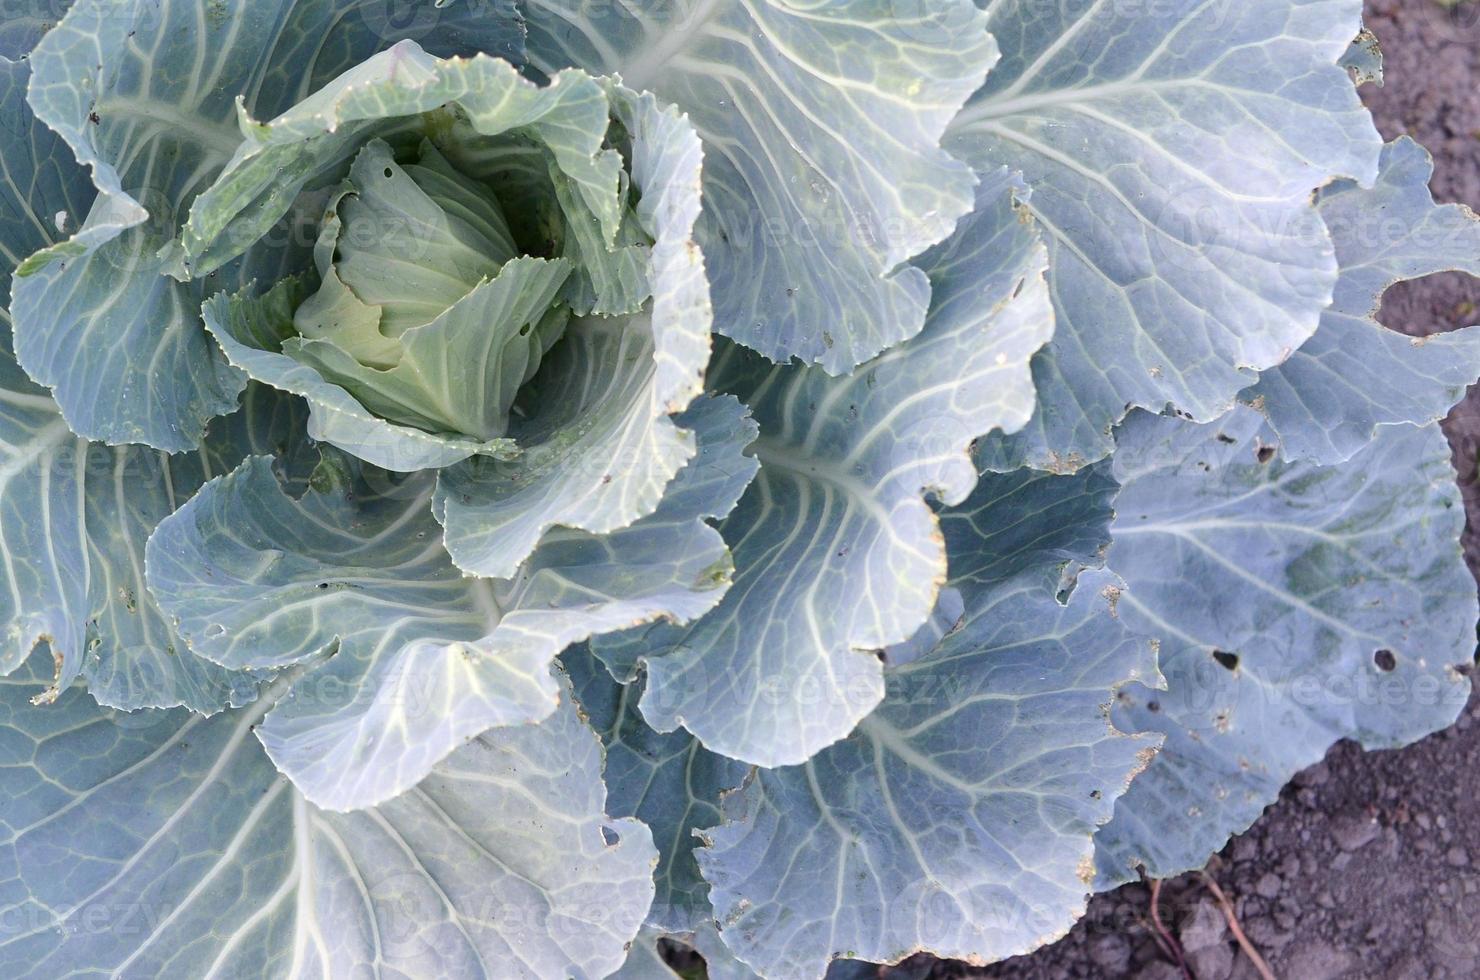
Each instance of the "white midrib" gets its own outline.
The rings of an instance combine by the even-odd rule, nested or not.
[[[1013,116],[1042,109],[1107,100],[1126,95],[1151,93],[1166,88],[1184,87],[1192,83],[1179,79],[1160,81],[1128,80],[1022,95],[1006,99],[994,100],[989,97],[966,108],[954,119],[949,129],[950,134],[958,134],[968,130],[975,123]]]
[[[655,76],[674,58],[681,53],[698,37],[724,6],[725,0],[701,0],[684,18],[687,22],[681,29],[660,34],[628,57],[615,73],[621,76],[623,83],[633,90],[644,91],[652,88]]]

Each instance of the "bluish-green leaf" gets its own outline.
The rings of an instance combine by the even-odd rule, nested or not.
[[[600,977],[618,969],[651,901],[654,852],[647,829],[634,820],[609,820],[604,811],[600,743],[568,701],[546,722],[476,738],[438,765],[416,788],[378,807],[351,814],[328,813],[305,801],[275,769],[250,734],[265,706],[207,720],[178,711],[125,715],[102,709],[76,688],[43,710],[25,700],[44,681],[40,668],[0,684],[0,736],[8,750],[0,790],[7,803],[0,821],[0,908],[8,927],[0,938],[0,974],[20,978],[102,975],[186,978],[295,976]]]
[[[12,273],[30,255],[63,239],[88,211],[96,194],[84,170],[77,165],[67,145],[51,130],[36,120],[25,98],[30,75],[29,63],[0,59],[0,140],[7,149],[0,157],[0,324],[6,335],[5,348],[10,349]]]
[[[155,252],[171,240],[178,211],[199,188],[199,183],[229,158],[240,138],[234,126],[232,100],[219,80],[251,76],[279,4],[259,4],[237,32],[228,32],[196,3],[127,4],[111,0],[80,0],[31,54],[30,102],[38,117],[58,133],[91,172],[100,195],[71,238],[23,262],[14,289],[15,344],[21,363],[35,380],[53,389],[74,432],[107,443],[142,442],[170,452],[197,446],[209,419],[232,410],[245,380],[225,363],[198,325],[203,288],[164,280]]]
[[[943,955],[993,960],[1031,949],[1066,929],[1083,910],[1092,869],[1093,835],[1155,741],[1123,736],[1108,724],[1107,707],[1118,687],[1157,678],[1153,645],[1116,620],[1121,584],[1115,575],[1082,569],[1100,563],[1108,540],[1115,485],[1102,465],[1062,478],[1028,470],[983,477],[967,500],[940,513],[950,559],[949,592],[959,600],[951,624],[908,663],[889,670],[887,699],[850,737],[801,766],[758,773],[727,806],[728,823],[707,835],[716,842],[699,856],[721,917],[721,938],[765,976],[821,977],[826,962],[839,957],[893,962],[922,947]],[[867,965],[834,963],[827,976],[862,975]]]
[[[729,557],[720,535],[705,523],[706,503],[681,496],[643,521],[604,537],[564,529],[548,533],[511,579],[466,578],[447,557],[429,508],[430,474],[398,479],[371,470],[349,485],[323,488],[296,500],[285,494],[263,460],[257,458],[206,488],[152,536],[148,551],[150,587],[196,653],[232,669],[269,669],[301,664],[308,670],[256,730],[274,760],[317,804],[336,810],[373,805],[408,788],[464,740],[491,727],[536,722],[554,709],[556,692],[547,668],[563,648],[598,633],[621,630],[664,617],[686,622],[714,607],[728,582]],[[697,409],[741,425],[741,407],[732,399],[705,399]],[[691,466],[744,467],[748,462],[718,446]]]
[[[647,640],[649,683],[640,707],[659,731],[684,725],[714,751],[761,765],[795,764],[846,735],[885,693],[877,651],[910,638],[929,617],[946,576],[946,556],[927,494],[952,504],[965,498],[977,480],[968,449],[975,437],[996,427],[1016,429],[1026,422],[1033,403],[1027,361],[1052,332],[1041,244],[1013,202],[1013,182],[1001,172],[979,188],[979,207],[950,240],[921,259],[934,289],[931,317],[923,333],[842,379],[816,367],[774,366],[733,345],[714,370],[713,384],[732,391],[751,406],[762,428],[756,447],[762,473],[722,529],[736,556],[736,584],[715,611],[687,630],[656,627]]]
[[[655,875],[657,889],[647,922],[662,934],[687,935],[705,926],[714,916],[708,900],[708,884],[701,878],[695,852],[699,842],[693,833],[720,823],[720,795],[741,785],[750,768],[745,764],[708,751],[688,732],[657,733],[643,721],[636,707],[641,686],[619,684],[597,658],[582,646],[569,649],[562,659],[574,680],[576,697],[594,728],[601,734],[606,747],[605,779],[610,814],[638,818],[651,829],[661,858]]]
[[[676,3],[589,4],[566,0],[526,0],[530,58],[542,70],[575,65],[590,71],[617,74],[633,89],[650,90],[685,111],[705,142],[704,211],[698,237],[710,259],[718,330],[780,361],[796,356],[838,375],[920,331],[929,301],[929,285],[923,273],[902,263],[948,236],[957,219],[972,211],[972,174],[938,146],[945,126],[997,57],[981,15],[965,0],[902,7],[871,0],[806,5],[788,0],[682,0]]]
[[[110,448],[72,436],[55,401],[25,376],[9,352],[9,313],[0,305],[0,440],[7,479],[0,491],[0,510],[7,514],[2,546],[8,599],[0,603],[6,638],[0,670],[13,670],[38,643],[46,642],[54,659],[56,682],[64,688],[81,672],[97,700],[122,708],[185,705],[205,713],[255,697],[256,679],[233,674],[190,655],[146,592],[141,561],[143,544],[157,522],[193,492],[214,469],[233,466],[246,452],[277,452],[291,423],[291,406],[252,395],[245,413],[214,428],[202,454],[172,458],[146,449]],[[62,239],[93,198],[93,188],[58,136],[35,121],[24,100],[28,65],[0,60],[0,129],[10,150],[0,163],[0,294],[7,297],[11,271],[26,255]]]
[[[1340,273],[1333,302],[1323,315],[1318,331],[1288,361],[1261,374],[1260,381],[1241,397],[1268,415],[1286,457],[1330,464],[1346,459],[1368,443],[1379,425],[1430,423],[1442,417],[1480,375],[1480,329],[1467,329],[1415,339],[1385,328],[1374,320],[1384,291],[1397,282],[1455,269],[1480,276],[1480,220],[1464,205],[1435,206],[1428,187],[1434,163],[1422,147],[1405,137],[1384,147],[1377,184],[1369,190],[1345,180],[1322,190],[1317,206],[1334,239]]]
[[[6,353],[0,355],[0,463],[7,475],[0,492],[0,549],[3,553],[0,617],[7,638],[0,659],[0,674],[14,670],[43,642],[55,660],[55,685],[48,698],[81,675],[98,702],[126,709],[183,705],[206,714],[254,699],[259,679],[194,657],[151,598],[145,583],[144,548],[151,531],[208,478],[233,466],[251,452],[274,453],[291,442],[303,420],[295,405],[264,389],[250,389],[244,411],[213,423],[201,451],[172,457],[144,447],[107,447],[74,437],[50,395],[29,381]]]
[[[1341,464],[1323,467],[1279,459],[1277,438],[1255,411],[1245,408],[1206,426],[1139,414],[1126,421],[1113,462],[1120,483],[1109,563],[1129,584],[1118,605],[1122,622],[1159,640],[1166,691],[1140,685],[1122,691],[1113,718],[1123,729],[1165,732],[1167,744],[1117,804],[1114,820],[1097,835],[1098,884],[1104,888],[1135,876],[1139,865],[1155,878],[1197,867],[1255,819],[1295,772],[1319,760],[1334,741],[1350,737],[1371,748],[1399,746],[1450,724],[1465,705],[1471,685],[1461,672],[1475,650],[1476,586],[1462,559],[1458,540],[1465,517],[1444,438],[1436,426],[1383,426],[1365,448]]]
[[[1007,165],[1021,170],[1034,193],[1028,202],[1048,241],[1058,327],[1053,343],[1033,362],[1040,409],[1022,434],[997,441],[990,461],[995,468],[1073,469],[1112,451],[1111,429],[1132,405],[1159,411],[1169,404],[1203,421],[1224,413],[1259,371],[1279,363],[1311,336],[1331,296],[1338,269],[1330,240],[1311,201],[1312,190],[1338,176],[1373,180],[1381,143],[1346,71],[1337,64],[1360,27],[1361,0],[1171,0],[1165,3],[1044,3],[1039,0],[1004,0],[988,5],[988,22],[1003,50],[1002,61],[953,124],[944,145],[978,167]]]
[[[1114,618],[1120,580],[1103,571],[1085,571],[1064,606],[1059,604],[1057,577],[1030,573],[999,583],[970,608],[966,621],[929,656],[890,672],[885,701],[851,736],[800,766],[755,771],[742,790],[724,799],[725,822],[705,834],[709,846],[698,852],[725,941],[740,959],[768,978],[821,978],[834,958],[895,962],[921,949],[946,957],[994,960],[1029,951],[1067,930],[1083,911],[1092,878],[1093,836],[1154,742],[1113,731],[1106,715],[1115,687],[1156,671],[1150,645]]]
[[[16,61],[25,58],[41,38],[65,13],[72,0],[13,0],[7,6],[4,20],[0,22],[0,58]]]

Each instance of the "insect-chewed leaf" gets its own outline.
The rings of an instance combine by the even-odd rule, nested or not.
[[[1480,220],[1463,205],[1435,205],[1427,187],[1434,163],[1423,148],[1405,137],[1384,147],[1377,184],[1371,190],[1344,180],[1322,190],[1317,208],[1333,236],[1340,272],[1333,303],[1323,314],[1319,329],[1288,361],[1265,372],[1241,398],[1266,413],[1281,440],[1281,452],[1288,458],[1335,464],[1365,447],[1379,425],[1431,423],[1443,416],[1480,374],[1480,328],[1432,335],[1418,340],[1383,327],[1373,319],[1386,289],[1394,283],[1456,268],[1480,276]]]
[[[1345,70],[1337,64],[1360,26],[1361,0],[1173,0],[1169,3],[1042,3],[1037,0],[1006,0],[990,5],[989,26],[1003,46],[1003,60],[953,124],[945,145],[975,164],[1019,168],[1034,192],[1028,204],[1043,228],[1050,252],[1058,328],[1055,340],[1033,364],[1040,409],[1024,433],[1001,441],[992,462],[998,468],[1071,469],[1111,452],[1111,429],[1131,405],[1160,410],[1169,403],[1203,421],[1223,414],[1257,371],[1278,364],[1312,335],[1338,274],[1329,238],[1311,201],[1311,190],[1338,176],[1373,180],[1381,142]]]
[[[930,652],[887,672],[887,697],[850,737],[799,766],[758,771],[724,803],[725,823],[704,833],[710,844],[698,852],[725,941],[739,958],[770,978],[819,978],[838,957],[895,962],[921,949],[949,957],[995,960],[1030,950],[1066,930],[1083,910],[1093,868],[1094,836],[1156,740],[1115,732],[1106,716],[1117,687],[1156,675],[1152,645],[1115,618],[1121,580],[1106,571],[1079,569],[1104,546],[1114,484],[1095,468],[1067,478],[1024,472],[983,478],[971,498],[941,515],[963,615]]]
[[[641,686],[619,684],[589,651],[579,646],[566,652],[562,659],[574,681],[576,697],[607,747],[604,777],[608,790],[608,809],[613,815],[639,818],[651,829],[660,854],[654,902],[647,921],[659,934],[688,935],[704,927],[713,915],[708,902],[708,885],[701,877],[694,852],[698,844],[693,831],[710,828],[720,821],[720,795],[739,786],[750,769],[746,764],[710,752],[687,732],[658,733],[647,726],[636,709]]]
[[[1201,866],[1229,837],[1252,823],[1296,771],[1319,760],[1332,743],[1345,736],[1372,748],[1402,745],[1451,723],[1466,702],[1470,685],[1458,668],[1470,662],[1475,648],[1476,584],[1462,560],[1457,540],[1464,518],[1444,439],[1437,427],[1384,426],[1363,450],[1341,464],[1323,467],[1278,459],[1275,436],[1257,412],[1245,408],[1206,426],[1139,413],[1125,423],[1113,468],[1123,488],[1116,499],[1109,564],[1128,582],[1118,608],[1125,624],[1160,639],[1160,661],[1168,689],[1139,686],[1122,690],[1113,718],[1122,729],[1165,732],[1165,747],[1117,804],[1115,818],[1097,836],[1097,860],[1102,887],[1135,877],[1138,865],[1157,878]]]

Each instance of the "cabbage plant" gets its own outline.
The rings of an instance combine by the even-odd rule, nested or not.
[[[1480,373],[1480,331],[1409,340],[1374,319],[1387,286],[1448,268],[1480,273],[1480,223],[1431,200],[1429,156],[1408,139],[1383,145],[1356,92],[1382,72],[1356,0],[820,0],[10,0],[0,27],[0,548],[5,635],[0,720],[0,975],[670,977],[659,941],[692,945],[715,977],[837,977],[921,951],[985,962],[1028,951],[1067,931],[1094,890],[1199,866],[1337,738],[1394,747],[1446,726],[1465,704],[1477,594],[1458,547],[1464,516],[1438,420]]]

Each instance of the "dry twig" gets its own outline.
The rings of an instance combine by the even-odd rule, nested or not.
[[[1202,872],[1201,876],[1205,884],[1219,904],[1230,929],[1241,949],[1251,962],[1264,980],[1276,980],[1275,976],[1266,962],[1246,935],[1237,919],[1232,903],[1213,877],[1206,872]]]
[[[1183,953],[1180,944],[1163,923],[1160,917],[1159,903],[1162,881],[1158,879],[1150,880],[1150,905],[1149,909],[1150,919],[1154,929],[1154,935],[1163,952],[1180,970],[1185,980],[1194,980]]]

